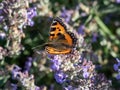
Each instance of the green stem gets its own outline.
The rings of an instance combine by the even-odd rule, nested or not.
[[[94,18],[101,29],[103,33],[104,32],[106,36],[109,36],[111,40],[112,40],[117,44],[119,44],[120,43],[118,39],[113,35],[111,31],[103,22],[100,18],[100,17],[96,15]]]
[[[95,16],[94,19],[95,19],[97,23],[103,31],[105,33],[109,35],[111,35],[110,29],[106,26],[98,16]]]

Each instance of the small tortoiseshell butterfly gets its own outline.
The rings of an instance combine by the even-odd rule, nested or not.
[[[54,19],[51,25],[50,29],[50,33],[49,40],[45,45],[45,50],[50,54],[66,54],[70,53],[75,46],[76,42],[77,42],[77,38],[75,36],[72,32],[67,31],[66,26],[63,22],[62,19],[61,19],[57,17],[57,18]]]

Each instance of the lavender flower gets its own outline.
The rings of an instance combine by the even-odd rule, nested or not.
[[[78,34],[84,35],[86,33],[84,32],[85,26],[84,25],[80,25],[78,29]]]
[[[98,34],[94,32],[93,33],[92,38],[92,42],[96,42],[98,37]]]
[[[12,78],[13,77],[12,79],[15,79],[19,81],[18,82],[16,85],[14,83],[15,88],[19,87],[17,86],[19,85],[23,87],[25,87],[25,89],[30,90],[40,90],[39,87],[37,87],[34,83],[34,76],[33,75],[29,75],[28,72],[22,72],[20,67],[16,65],[12,67],[14,68],[11,70],[12,74]],[[12,84],[11,84],[12,86],[14,85]]]
[[[73,12],[72,10],[68,10],[64,7],[63,6],[60,17],[64,18],[65,22],[69,23],[69,22],[71,19]]]
[[[2,27],[0,28],[4,29],[0,32],[0,38],[1,38],[7,39],[5,40],[7,41],[5,45],[6,45],[6,48],[2,48],[6,50],[7,48],[7,52],[5,56],[7,56],[11,57],[15,55],[19,55],[22,49],[23,51],[24,47],[21,45],[21,41],[23,37],[24,39],[25,35],[23,31],[23,29],[26,25],[30,25],[32,26],[34,25],[34,21],[31,19],[37,15],[36,10],[36,8],[35,7],[31,8],[29,6],[29,1],[27,0],[5,0],[1,2],[0,5],[1,9],[0,7],[0,22]],[[3,56],[2,60],[4,58]],[[3,47],[5,46],[0,46]],[[6,34],[7,32],[7,36]]]
[[[12,79],[14,79],[18,77],[21,69],[19,66],[15,65],[13,65],[13,68],[11,74],[12,72]]]
[[[0,32],[0,38],[3,39],[6,37],[6,34],[2,32]]]
[[[27,25],[32,26],[34,25],[34,21],[31,19],[36,16],[37,16],[36,8],[34,6],[33,8],[29,8],[27,11],[27,16],[28,20]]]
[[[11,89],[13,90],[17,90],[18,86],[15,84],[11,83]]]
[[[1,16],[0,17],[0,23],[3,22],[3,18],[5,17]],[[0,12],[1,12],[1,11],[0,10]]]
[[[118,63],[116,64],[114,64],[114,70],[117,71],[119,70],[120,65],[120,61],[117,57],[116,60]]]
[[[51,67],[55,67],[54,68],[50,68],[54,71],[54,76],[56,81],[61,84],[62,84],[62,85],[65,90],[93,90],[97,89],[99,90],[103,89],[103,90],[107,89],[106,90],[110,88],[111,84],[107,79],[104,74],[97,74],[97,72],[95,70],[95,66],[92,61],[93,60],[94,60],[91,53],[85,52],[84,51],[85,55],[83,57],[83,51],[77,51],[75,48],[72,52],[72,53],[64,55],[60,54],[62,55],[54,55],[50,57],[51,59]],[[87,50],[83,47],[80,47],[85,49],[82,50]]]
[[[116,75],[116,79],[119,80],[120,80],[120,73]]]
[[[61,84],[65,81],[66,81],[66,79],[67,75],[66,75],[62,72],[56,72],[54,76],[57,82]]]
[[[65,90],[74,90],[72,86],[69,85],[68,87],[64,87]]]
[[[116,3],[120,4],[120,0],[116,0]]]
[[[32,65],[33,59],[32,57],[28,57],[28,60],[25,62],[24,71],[30,72],[29,71]]]
[[[113,65],[114,70],[118,72],[117,76],[116,74],[116,79],[120,80],[120,61],[117,57],[116,60],[118,63]]]
[[[58,57],[56,56],[57,57],[53,57],[55,58],[51,60],[52,66],[51,64],[51,69],[54,71],[58,71],[59,69],[60,64],[61,66],[61,62],[58,61]]]

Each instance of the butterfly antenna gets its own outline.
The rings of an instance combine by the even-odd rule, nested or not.
[[[41,32],[38,32],[39,38],[42,40],[44,40],[44,37],[39,33]]]
[[[45,44],[42,44],[32,48],[33,50],[43,47],[41,48],[46,48],[44,47],[50,45],[47,43],[43,43]]]
[[[39,45],[37,46],[32,48],[34,51],[34,49],[42,47],[44,45]]]
[[[40,45],[37,46],[32,48],[34,50],[38,48],[44,47],[46,45],[44,44]],[[44,40],[44,37],[40,34],[41,33],[37,31],[40,39],[43,40]]]

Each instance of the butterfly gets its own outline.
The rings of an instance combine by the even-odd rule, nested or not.
[[[63,22],[61,18],[58,17],[54,19],[50,27],[49,38],[48,42],[45,44],[45,51],[46,51],[50,54],[67,54],[71,52],[75,46],[77,41],[77,39],[74,34],[74,33],[67,31],[66,26]]]

